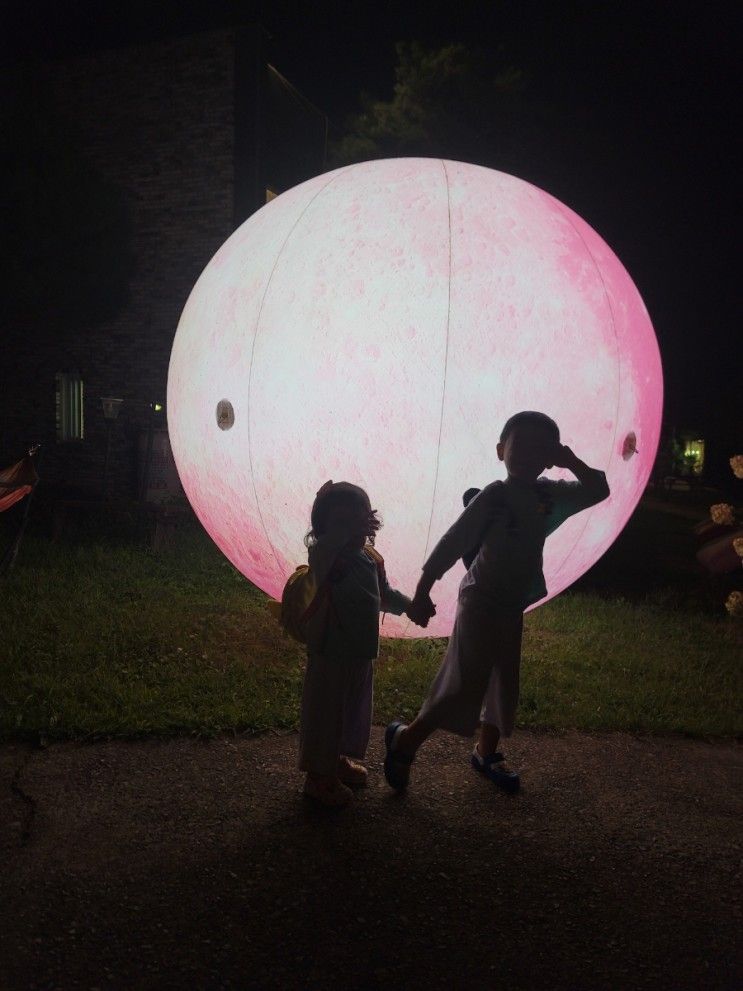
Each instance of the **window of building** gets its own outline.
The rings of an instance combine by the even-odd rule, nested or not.
[[[266,198],[265,202],[267,203],[278,196],[278,193],[273,189],[267,186],[266,191]]]
[[[56,433],[57,441],[61,442],[82,440],[84,435],[83,410],[83,381],[77,373],[65,373],[61,372],[56,374]]]

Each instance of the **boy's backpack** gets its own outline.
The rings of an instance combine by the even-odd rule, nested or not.
[[[554,502],[551,494],[549,481],[545,479],[539,479],[533,484],[538,498],[538,507],[537,511],[540,515],[553,516]],[[485,526],[477,544],[460,559],[468,571],[477,555],[490,525],[492,521],[489,519]],[[465,509],[481,490],[477,488],[470,488],[464,492],[462,499]],[[547,533],[551,533],[559,523],[553,521],[552,525],[548,526]]]
[[[331,612],[333,608],[331,587],[347,573],[348,565],[339,558],[334,564],[324,582],[319,587],[308,565],[299,565],[286,582],[280,602],[271,602],[272,611],[282,627],[295,640],[303,644],[307,644],[307,623],[320,610],[325,610],[324,630]],[[380,591],[386,586],[386,581],[383,557],[368,543],[364,548],[364,552],[373,560],[377,567]]]

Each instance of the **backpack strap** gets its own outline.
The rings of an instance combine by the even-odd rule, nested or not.
[[[311,619],[323,604],[327,603],[329,612],[333,612],[337,625],[343,628],[332,598],[332,585],[343,578],[348,570],[348,563],[341,558],[337,558],[323,583],[317,590],[315,595],[298,621],[303,624]],[[383,558],[372,545],[368,544],[364,547],[364,552],[376,564],[380,593],[387,585],[387,581]]]
[[[306,623],[318,611],[324,600],[328,598],[330,594],[330,589],[329,584],[326,580],[317,590],[314,596],[299,619],[299,623]]]
[[[375,563],[377,570],[379,588],[380,592],[380,596],[383,596],[383,591],[388,585],[384,564],[384,560],[381,554],[371,544],[367,544],[364,548],[366,555]],[[384,624],[384,620],[386,616],[386,612],[382,613],[382,624]]]
[[[489,518],[483,528],[479,538],[477,544],[466,553],[461,560],[468,571],[479,551],[486,534],[493,520],[489,514]],[[491,507],[495,507],[501,504],[500,498],[492,499],[493,493],[490,493],[491,497]],[[500,497],[500,487],[504,484],[501,480],[491,484],[498,487],[496,492]],[[465,509],[469,504],[475,496],[472,496],[465,504]],[[476,490],[478,496],[483,490]],[[472,490],[468,490],[467,494]]]
[[[325,580],[318,588],[313,598],[300,618],[299,622],[303,624],[310,620],[323,605],[327,604],[328,614],[332,611],[338,626],[342,627],[332,596],[332,586],[342,578],[348,572],[348,565],[345,561],[336,559]],[[323,636],[323,644],[327,633],[327,616]]]
[[[328,600],[331,607],[333,607],[331,591],[332,585],[342,579],[348,571],[348,562],[339,554],[334,561],[324,581],[318,588],[315,595],[305,611],[300,618],[300,622],[304,623],[314,615],[323,603],[324,601]]]
[[[364,546],[364,551],[367,555],[375,564],[377,569],[380,591],[388,585],[383,558],[371,543]]]

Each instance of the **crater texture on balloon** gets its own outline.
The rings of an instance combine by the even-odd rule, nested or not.
[[[385,523],[376,540],[392,584],[411,595],[428,552],[462,510],[462,492],[506,476],[495,450],[503,422],[515,411],[537,408],[556,419],[564,441],[586,462],[607,472],[612,497],[565,523],[545,544],[545,576],[550,598],[569,585],[604,553],[629,518],[646,484],[657,449],[662,404],[662,375],[657,343],[646,308],[627,271],[600,236],[562,202],[518,178],[477,166],[431,158],[367,162],[318,176],[282,194],[253,215],[226,241],[202,273],[185,306],[173,345],[168,382],[169,431],[179,474],[191,504],[214,541],[241,572],[271,596],[279,597],[288,574],[307,558],[304,539],[315,492],[328,477],[365,486]],[[463,567],[459,562],[432,591],[439,610],[424,635],[450,634]],[[405,617],[386,616],[381,632],[387,635],[422,635]],[[568,472],[552,469],[547,476],[573,478]]]

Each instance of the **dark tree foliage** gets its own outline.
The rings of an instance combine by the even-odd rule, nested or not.
[[[0,163],[2,247],[0,257],[4,318],[10,329],[42,323],[58,328],[92,326],[113,316],[126,301],[132,262],[130,227],[124,193],[105,180],[81,153],[79,138],[71,125],[56,114],[42,87],[27,71],[18,74],[6,93],[0,120]]]
[[[361,110],[346,121],[345,133],[331,144],[332,164],[339,165],[377,158],[405,156],[443,157],[489,165],[506,169],[524,156],[534,137],[534,131],[525,124],[524,103],[527,86],[523,71],[503,63],[502,55],[471,51],[460,43],[429,50],[417,42],[396,44],[397,59],[393,96],[387,101],[373,99],[367,94],[361,95]]]
[[[370,159],[404,156],[440,157],[479,164],[517,176],[547,190],[587,218],[600,231],[611,233],[613,219],[626,217],[627,203],[621,200],[619,187],[605,179],[616,158],[616,149],[609,147],[591,114],[589,101],[564,102],[535,82],[530,72],[514,65],[503,50],[472,49],[458,43],[430,49],[417,42],[398,43],[393,94],[388,101],[361,94],[361,110],[347,119],[343,133],[330,142],[330,166],[339,166]]]

